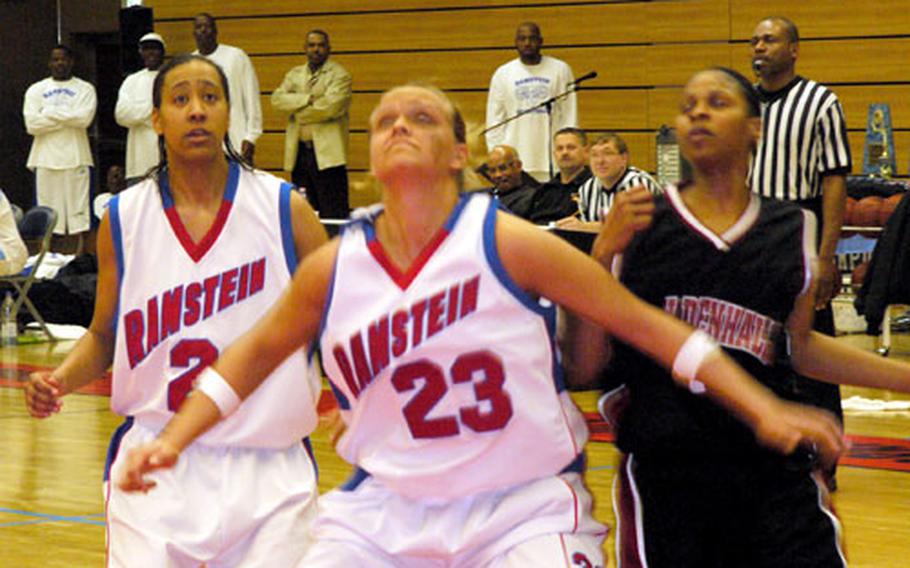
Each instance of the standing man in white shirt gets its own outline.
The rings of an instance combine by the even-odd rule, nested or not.
[[[532,22],[519,24],[516,32],[515,44],[519,57],[499,67],[492,76],[488,95],[486,125],[488,129],[519,112],[531,108],[567,90],[574,79],[571,67],[561,60],[540,54],[543,40],[538,24]],[[540,181],[547,181],[551,176],[551,151],[548,144],[553,134],[563,128],[577,126],[577,106],[574,92],[552,105],[552,119],[545,108],[538,109],[486,133],[487,148],[503,145],[514,147],[522,158],[525,170]]]
[[[193,53],[205,56],[220,66],[228,79],[231,112],[230,117],[229,138],[231,143],[249,164],[253,163],[256,142],[262,133],[262,117],[259,82],[255,70],[249,57],[242,49],[232,46],[218,43],[218,34],[215,19],[210,13],[201,13],[195,17],[193,35],[198,49]]]
[[[158,33],[147,33],[139,39],[139,49],[145,68],[128,76],[121,85],[115,110],[115,116],[117,123],[128,129],[126,153],[126,176],[128,183],[137,181],[159,162],[158,136],[151,123],[152,103],[152,85],[163,62],[166,48],[163,38]]]
[[[73,76],[74,58],[70,47],[58,45],[52,49],[49,65],[51,76],[31,85],[25,94],[23,112],[26,129],[34,138],[26,166],[35,173],[37,203],[55,209],[58,213],[58,220],[54,233],[66,236],[53,247],[62,252],[81,252],[84,234],[90,229],[89,199],[93,161],[87,130],[94,117],[97,104],[96,92],[91,84]]]

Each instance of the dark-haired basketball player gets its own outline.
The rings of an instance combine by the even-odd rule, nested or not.
[[[762,130],[757,92],[742,75],[727,69],[713,69],[694,74],[683,90],[676,124],[682,151],[693,167],[694,181],[680,187],[669,187],[664,197],[653,200],[647,191],[631,191],[616,202],[593,249],[600,262],[611,263],[622,282],[642,299],[691,324],[718,342],[730,356],[781,398],[798,398],[790,369],[826,381],[910,391],[910,367],[844,346],[811,330],[815,296],[815,216],[790,203],[762,198],[750,192],[747,184],[749,159]],[[815,469],[823,464],[812,445],[785,457],[765,450],[736,417],[710,399],[711,386],[694,385],[682,390],[668,371],[623,345],[617,345],[609,377],[626,383],[631,400],[619,419],[618,444],[626,454],[622,462],[617,505],[621,566],[675,567],[717,567],[844,566],[839,522],[828,506],[827,491],[816,480]],[[573,368],[583,383],[596,377],[606,355],[599,329],[581,322],[571,342],[576,360]],[[615,408],[615,396],[606,398],[604,408]]]

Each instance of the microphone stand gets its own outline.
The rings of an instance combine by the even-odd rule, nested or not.
[[[552,146],[552,113],[554,104],[579,90],[578,85],[579,81],[573,81],[568,86],[566,90],[554,96],[549,98],[534,106],[520,111],[513,115],[483,130],[480,135],[486,134],[489,131],[499,128],[525,115],[535,111],[541,108],[545,108],[548,119],[548,158],[550,179],[554,174],[553,169]]]

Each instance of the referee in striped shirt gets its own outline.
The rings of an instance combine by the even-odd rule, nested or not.
[[[614,133],[603,133],[594,140],[589,149],[589,164],[593,175],[579,187],[578,213],[574,216],[564,218],[558,221],[556,226],[561,229],[600,232],[601,221],[612,205],[617,194],[638,186],[642,186],[655,195],[662,193],[660,186],[649,173],[629,165],[629,157],[628,146],[622,137]]]
[[[834,320],[830,302],[837,289],[835,285],[839,277],[834,258],[842,224],[846,198],[845,175],[851,171],[851,157],[843,111],[835,94],[823,85],[796,75],[795,65],[799,52],[799,34],[795,24],[785,17],[769,17],[758,23],[751,39],[752,66],[758,78],[758,89],[762,99],[763,133],[757,149],[752,171],[752,189],[761,195],[795,202],[814,212],[820,224],[819,267],[815,330],[834,335]],[[800,383],[810,401],[835,413],[842,419],[839,390],[837,386],[805,379]],[[834,487],[832,470],[828,485]]]

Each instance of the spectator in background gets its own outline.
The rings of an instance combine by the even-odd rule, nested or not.
[[[795,66],[799,53],[799,34],[796,25],[786,17],[769,17],[758,23],[751,39],[752,67],[757,76],[764,130],[752,162],[751,185],[753,191],[764,196],[794,202],[816,214],[821,227],[818,234],[819,282],[816,300],[815,329],[828,335],[835,335],[834,316],[831,301],[836,294],[839,277],[835,257],[846,205],[846,174],[851,171],[852,161],[843,110],[835,94],[823,85],[796,75]],[[809,399],[819,406],[834,412],[843,420],[839,385],[804,378],[800,381]],[[833,468],[825,474],[830,489],[837,488]]]
[[[151,124],[152,102],[152,85],[164,60],[166,48],[163,38],[158,33],[147,33],[139,39],[139,49],[145,68],[130,75],[124,80],[119,90],[115,113],[117,123],[128,129],[126,155],[126,177],[130,183],[136,182],[158,163],[159,159],[158,137]]]
[[[488,155],[486,163],[486,174],[494,184],[492,193],[507,210],[523,218],[529,218],[531,204],[536,191],[541,186],[533,177],[523,171],[523,165],[515,149],[506,145],[501,145],[493,148]]]
[[[249,57],[242,49],[232,46],[218,43],[218,33],[215,19],[210,13],[201,13],[195,17],[193,32],[197,48],[194,54],[200,54],[212,60],[221,67],[228,79],[231,104],[229,139],[234,148],[239,150],[243,158],[252,166],[253,162],[256,142],[262,133],[262,118],[259,83],[255,70]]]
[[[351,102],[352,80],[350,73],[339,64],[329,59],[331,50],[328,34],[322,30],[312,30],[307,34],[305,49],[308,64],[295,67],[286,74],[282,83],[271,95],[271,104],[277,110],[289,113],[285,141],[284,169],[291,172],[292,181],[300,188],[304,188],[309,202],[322,218],[347,218],[349,211],[348,184],[346,161],[349,132],[348,110]]]
[[[54,233],[66,236],[56,241],[54,248],[60,252],[81,252],[85,234],[90,228],[89,200],[93,161],[87,130],[95,115],[97,100],[95,89],[90,83],[73,76],[74,57],[70,47],[58,45],[52,49],[49,65],[51,76],[31,85],[24,96],[23,113],[26,129],[34,138],[26,166],[35,173],[37,203],[55,209],[59,215]]]
[[[530,217],[533,222],[543,224],[556,221],[568,216],[576,214],[578,210],[578,194],[581,186],[591,178],[591,172],[587,165],[588,160],[587,149],[587,135],[582,129],[567,127],[558,131],[554,137],[554,154],[559,172],[538,190],[532,203]]]
[[[574,79],[571,67],[561,60],[540,54],[543,40],[538,24],[526,21],[517,27],[515,38],[515,44],[519,57],[499,67],[492,76],[488,95],[486,123],[489,128],[566,90]],[[489,130],[486,134],[488,148],[504,144],[515,148],[522,157],[525,170],[538,180],[545,181],[552,175],[549,142],[552,132],[577,125],[576,97],[574,93],[553,104],[551,120],[545,108],[538,109],[500,127]]]
[[[104,213],[111,198],[122,191],[127,188],[127,181],[124,174],[124,168],[120,165],[115,164],[108,168],[105,178],[105,191],[97,195],[94,199],[92,205],[92,211],[98,223],[103,217]]]
[[[607,133],[599,136],[594,140],[589,149],[590,165],[593,175],[580,188],[577,214],[566,217],[556,223],[559,228],[574,230],[584,230],[598,232],[600,228],[600,222],[611,206],[616,195],[621,192],[639,186],[646,188],[653,194],[662,193],[658,183],[646,172],[629,165],[629,154],[627,145],[624,139],[615,133]]]
[[[4,276],[18,273],[23,269],[28,257],[28,251],[19,233],[16,220],[9,202],[2,190],[0,190],[0,275]]]

